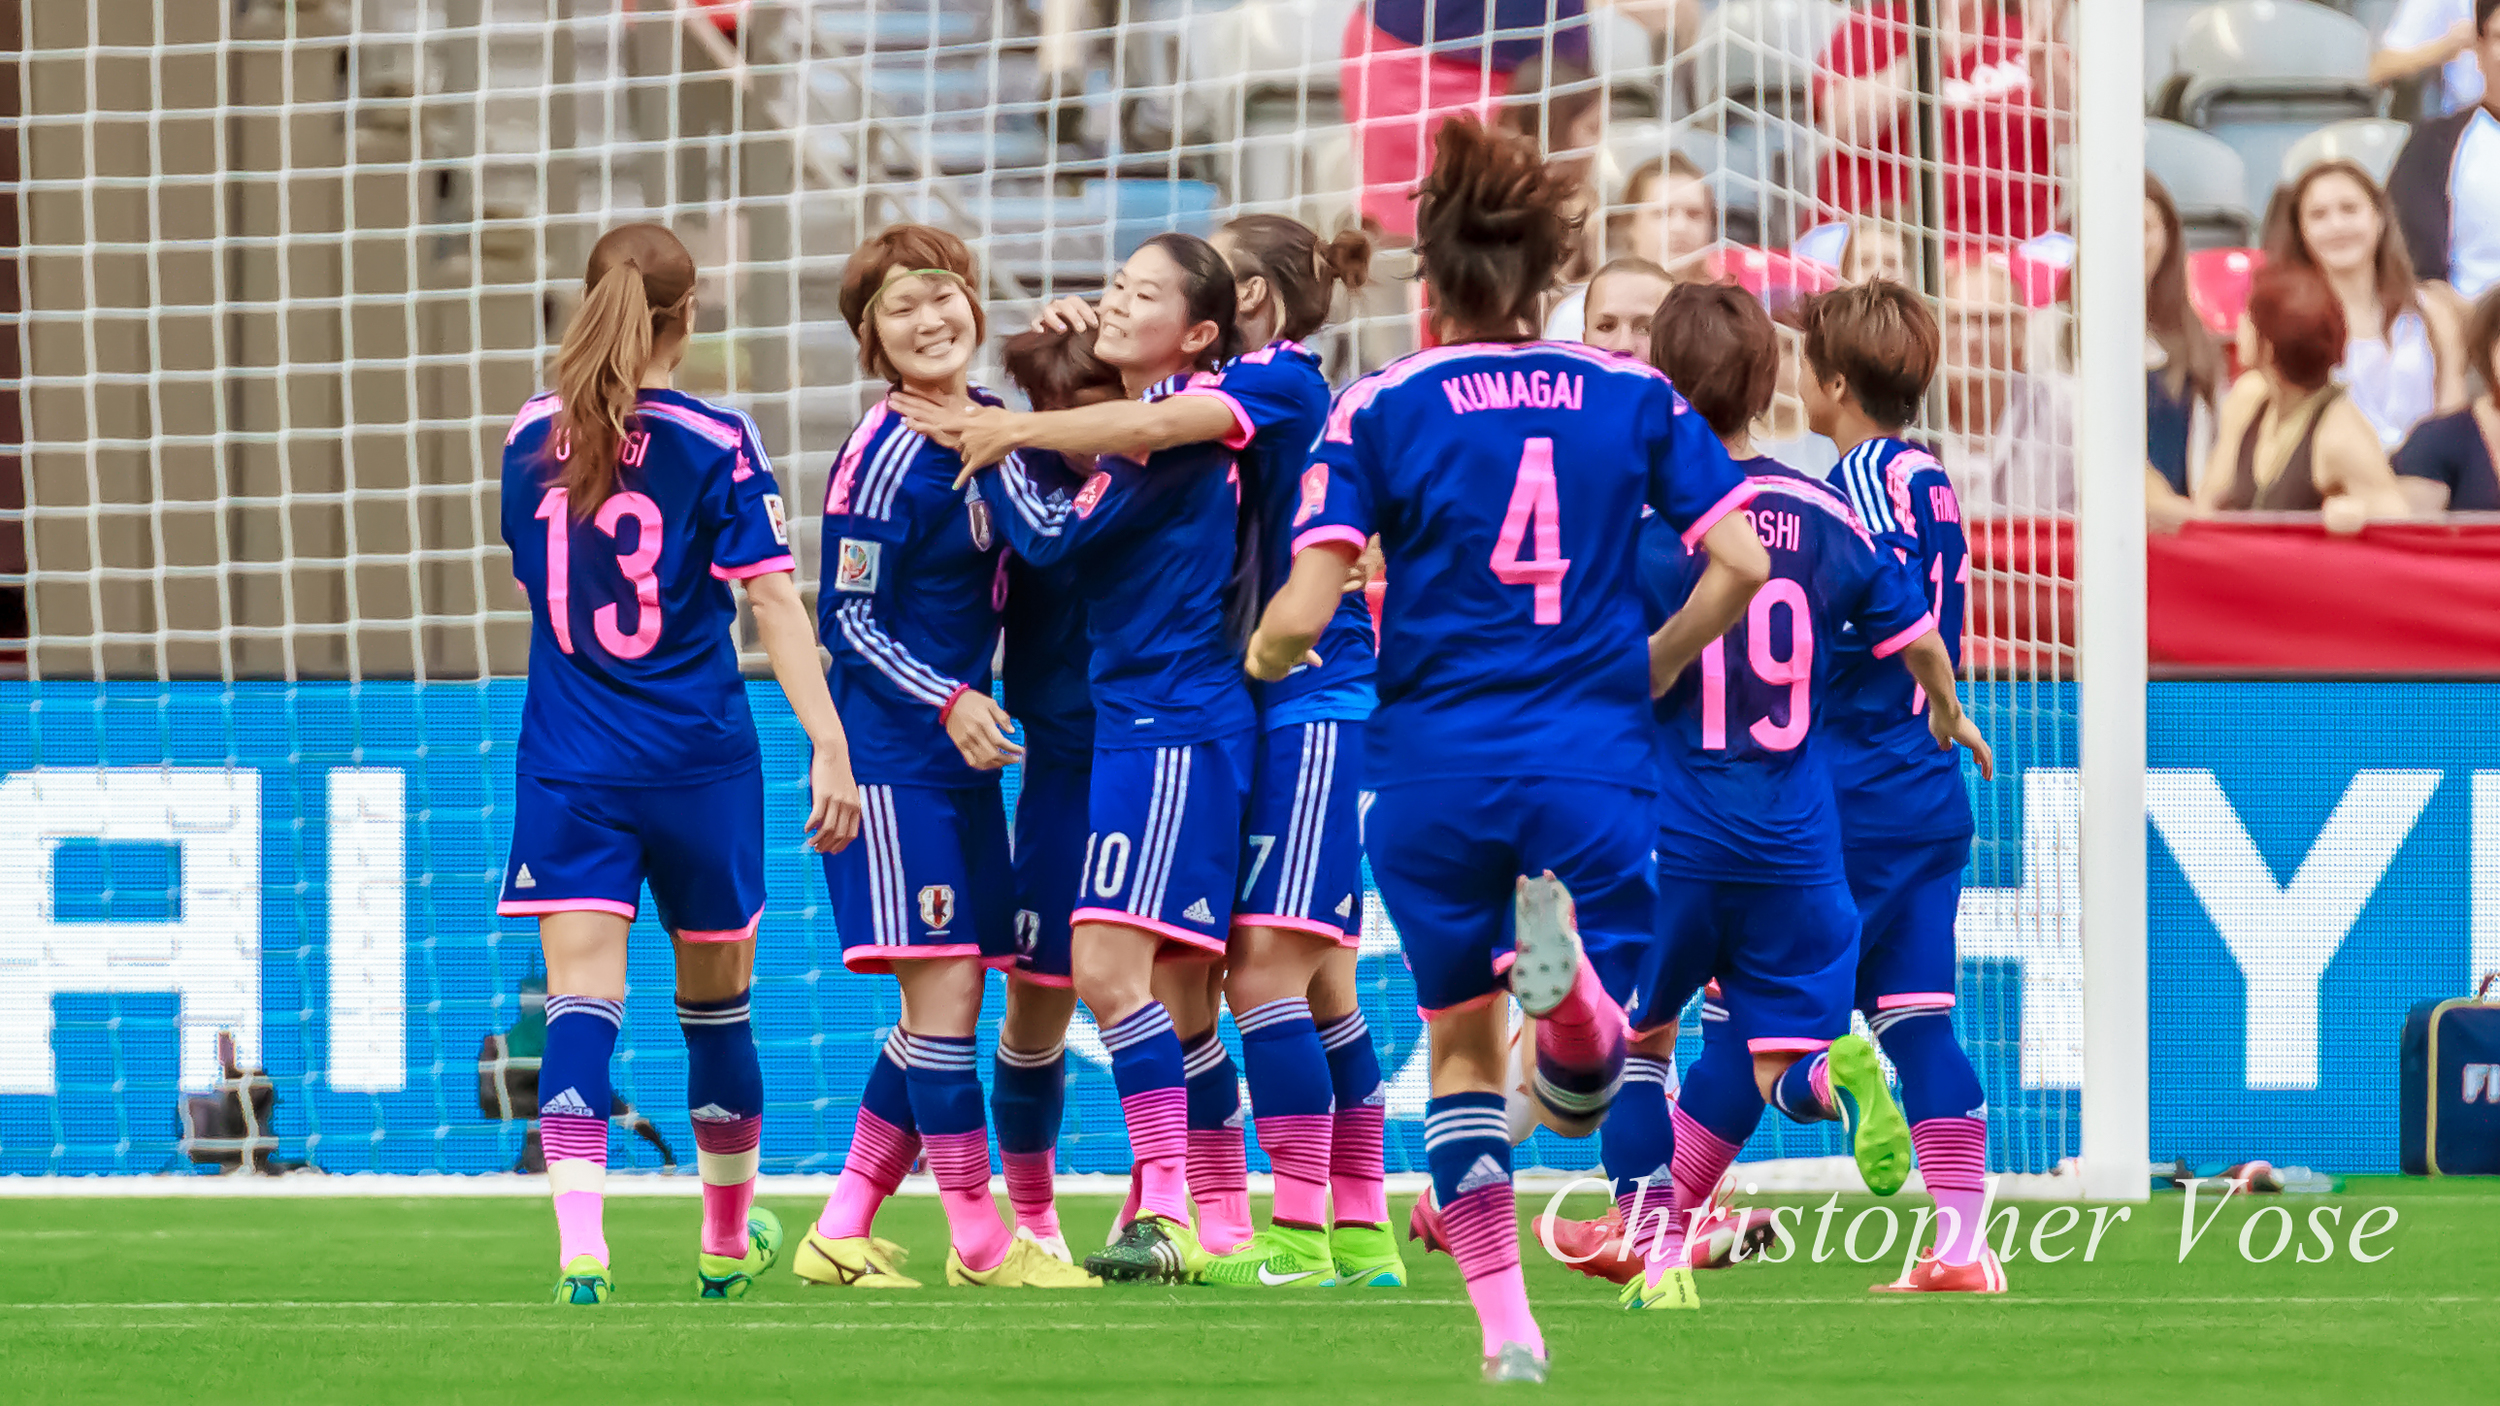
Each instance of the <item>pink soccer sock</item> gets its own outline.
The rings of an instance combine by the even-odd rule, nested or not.
[[[967,1268],[980,1272],[995,1268],[1006,1256],[1012,1237],[1000,1218],[989,1186],[990,1168],[986,1128],[965,1132],[924,1136],[931,1172],[937,1182],[953,1245]]]
[[[1535,1025],[1536,1071],[1541,1094],[1560,1108],[1601,1114],[1620,1076],[1627,1050],[1628,1030],[1622,1010],[1605,991],[1591,966],[1583,959],[1570,995]]]
[[[867,1237],[881,1203],[894,1193],[920,1153],[920,1139],[862,1107],[858,1112],[849,1153],[837,1187],[827,1202],[816,1226],[819,1234],[832,1239]]]
[[[1694,1212],[1706,1208],[1719,1183],[1738,1155],[1740,1145],[1726,1141],[1686,1114],[1680,1102],[1669,1109],[1675,1142],[1670,1167],[1673,1193],[1664,1232],[1646,1247],[1649,1281],[1654,1284],[1661,1281],[1665,1271],[1685,1263],[1685,1247]]]
[[[568,1266],[577,1256],[588,1255],[603,1265],[610,1263],[603,1229],[604,1179],[607,1162],[608,1121],[602,1118],[542,1114],[540,1130],[559,1233],[559,1263]]]
[[[1336,1223],[1386,1225],[1388,1218],[1385,1184],[1384,1109],[1375,1105],[1338,1110],[1333,1116],[1329,1171]]]
[[[1918,1167],[1939,1212],[1937,1254],[1944,1263],[1963,1266],[1978,1258],[1985,1242],[1986,1127],[1982,1119],[1963,1117],[1930,1118],[1913,1125],[1910,1131]]]
[[[694,1119],[693,1126],[703,1187],[702,1253],[743,1259],[749,1251],[748,1222],[755,1191],[756,1155],[760,1141],[760,1117],[733,1119]]]
[[[1191,1136],[1186,1127],[1187,1109],[1185,1092],[1179,1085],[1152,1088],[1120,1100],[1133,1155],[1139,1198],[1138,1214],[1156,1215],[1181,1224],[1190,1220],[1189,1152]]]
[[[1274,1178],[1273,1221],[1324,1229],[1328,1223],[1333,1113],[1261,1116],[1255,1119],[1259,1142],[1270,1159]]]
[[[1213,1254],[1229,1253],[1251,1237],[1245,1144],[1239,1127],[1186,1130],[1186,1173],[1189,1195],[1196,1205],[1200,1243]]]
[[[1442,1233],[1465,1278],[1468,1295],[1479,1315],[1484,1354],[1490,1358],[1506,1343],[1526,1344],[1539,1359],[1546,1355],[1542,1338],[1527,1301],[1518,1250],[1515,1196],[1508,1180],[1463,1193],[1440,1210]]]
[[[1055,1207],[1055,1152],[1049,1148],[1037,1152],[1000,1154],[1010,1205],[1017,1225],[1038,1238],[1047,1239],[1061,1234]]]

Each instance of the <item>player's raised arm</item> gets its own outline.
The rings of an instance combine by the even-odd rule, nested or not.
[[[1709,560],[1686,603],[1649,638],[1652,697],[1662,696],[1709,642],[1728,631],[1770,575],[1770,558],[1741,509],[1749,491],[1744,479],[1701,417],[1672,389],[1661,387],[1663,424],[1656,424],[1651,443],[1650,505],[1679,533],[1686,547],[1706,553]]]

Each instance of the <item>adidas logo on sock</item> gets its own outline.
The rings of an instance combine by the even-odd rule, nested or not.
[[[1215,920],[1208,903],[1203,897],[1194,901],[1184,911],[1184,917],[1194,922],[1203,923],[1210,923]]]
[[[692,1121],[731,1122],[739,1121],[741,1115],[736,1114],[722,1108],[716,1104],[707,1104],[702,1107],[690,1110],[689,1116]]]
[[[554,1115],[589,1118],[599,1116],[591,1108],[575,1088],[568,1087],[550,1099],[542,1101],[541,1116]]]
[[[1455,1195],[1463,1195],[1488,1186],[1508,1184],[1510,1180],[1510,1172],[1488,1153],[1477,1160],[1457,1185]]]
[[[1238,1132],[1245,1126],[1246,1114],[1237,1107],[1233,1112],[1226,1117],[1222,1125],[1225,1129]]]
[[[514,888],[519,889],[535,888],[535,880],[526,864],[520,867],[514,881]]]
[[[1362,1100],[1362,1106],[1369,1107],[1385,1107],[1385,1087],[1375,1086],[1374,1090]]]
[[[1339,904],[1335,906],[1334,912],[1341,918],[1350,918],[1352,907],[1352,895],[1350,894],[1340,900]]]

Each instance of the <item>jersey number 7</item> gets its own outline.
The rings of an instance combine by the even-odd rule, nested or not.
[[[635,519],[640,529],[635,550],[617,554],[617,567],[633,586],[637,605],[636,629],[628,636],[618,628],[619,607],[615,604],[600,605],[592,616],[598,644],[614,658],[637,659],[647,655],[659,640],[662,626],[659,585],[655,571],[663,546],[663,518],[657,503],[642,493],[619,490],[602,503],[594,518],[595,525],[613,540],[626,517]],[[575,653],[569,610],[571,528],[568,490],[560,487],[547,490],[534,516],[547,524],[545,571],[548,613],[553,633],[562,653]]]
[[[1526,439],[1509,503],[1489,564],[1493,575],[1504,584],[1533,586],[1533,622],[1539,625],[1556,625],[1562,621],[1562,585],[1572,563],[1560,556],[1558,493],[1554,474],[1552,440],[1543,437]],[[1520,551],[1532,534],[1534,556],[1523,558]]]

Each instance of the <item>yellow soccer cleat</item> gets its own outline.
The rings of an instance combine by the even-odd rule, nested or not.
[[[1636,1277],[1622,1287],[1618,1301],[1623,1308],[1634,1311],[1697,1310],[1700,1306],[1693,1270],[1688,1267],[1680,1265],[1665,1270],[1661,1279],[1655,1284],[1649,1282],[1646,1275]]]
[[[1101,1287],[1103,1280],[1051,1255],[1046,1247],[1020,1227],[1011,1241],[1008,1252],[998,1265],[986,1271],[974,1271],[965,1265],[959,1253],[950,1246],[946,1270],[947,1283],[953,1287],[1065,1289]]]
[[[921,1287],[920,1282],[899,1273],[899,1257],[889,1253],[887,1242],[867,1237],[829,1238],[811,1226],[792,1260],[792,1271],[802,1279],[821,1286],[875,1289],[912,1289]]]

